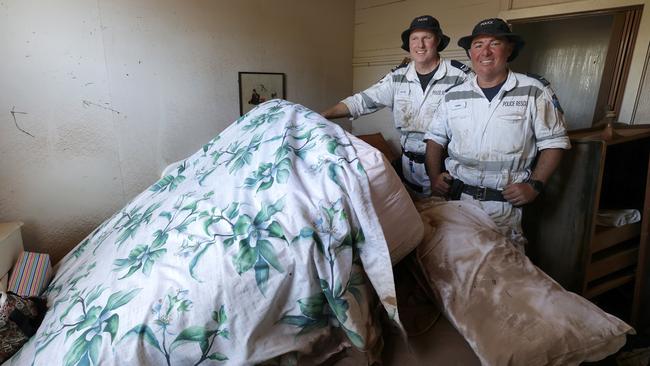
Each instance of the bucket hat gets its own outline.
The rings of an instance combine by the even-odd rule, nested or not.
[[[469,49],[474,38],[479,35],[489,35],[497,37],[505,37],[514,45],[513,50],[507,61],[509,62],[515,59],[525,44],[524,40],[517,34],[513,33],[508,24],[503,20],[499,18],[490,18],[481,21],[474,27],[472,34],[461,38],[458,41],[458,45],[464,49],[465,49],[469,57]]]
[[[438,21],[433,17],[429,15],[423,15],[413,19],[409,27],[401,33],[402,44],[401,48],[409,52],[409,37],[411,32],[415,29],[424,29],[432,31],[436,34],[440,41],[437,50],[439,52],[445,49],[451,39],[448,36],[444,35],[441,29]]]

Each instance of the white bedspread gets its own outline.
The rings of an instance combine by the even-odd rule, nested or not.
[[[101,225],[64,258],[47,293],[50,308],[37,334],[8,362],[12,365],[190,365],[224,363],[236,365],[268,362],[272,364],[316,363],[348,345],[371,353],[377,348],[381,331],[376,321],[377,296],[390,316],[398,321],[389,253],[370,199],[366,175],[344,130],[306,108],[284,101],[275,100],[264,103],[244,116],[183,162],[175,172],[161,179]]]

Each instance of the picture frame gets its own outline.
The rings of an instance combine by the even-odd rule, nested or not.
[[[239,94],[240,115],[243,115],[258,105],[266,101],[273,99],[285,99],[285,73],[259,72],[238,72]]]

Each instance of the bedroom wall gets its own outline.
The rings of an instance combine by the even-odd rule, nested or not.
[[[352,82],[353,2],[346,0],[319,1],[315,0],[240,1],[100,0],[91,2],[79,0],[0,0],[0,42],[3,59],[0,68],[0,182],[0,222],[22,220],[25,246],[28,250],[47,252],[57,261],[95,227],[156,180],[167,164],[190,155],[239,116],[237,71],[285,72],[287,99],[318,110],[350,93]]]
[[[592,11],[634,5],[644,5],[644,9],[626,85],[619,120],[630,124],[636,108],[642,108],[643,103],[636,101],[641,82],[644,64],[650,41],[650,17],[646,15],[650,8],[650,0],[489,0],[479,1],[467,0],[445,1],[407,0],[356,0],[355,7],[353,70],[353,86],[354,92],[362,90],[379,80],[408,54],[400,48],[400,34],[415,16],[429,14],[437,18],[446,34],[451,37],[451,43],[441,55],[461,61],[469,61],[464,51],[456,45],[457,40],[464,35],[470,34],[473,27],[479,20],[491,17],[501,17],[507,19],[518,19],[545,15],[573,13],[583,11]],[[356,134],[380,132],[386,136],[394,149],[399,149],[398,136],[394,129],[390,111],[383,110],[374,114],[362,117],[352,123],[352,131]]]

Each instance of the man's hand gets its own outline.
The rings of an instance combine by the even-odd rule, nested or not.
[[[348,108],[344,103],[340,102],[330,107],[324,111],[320,113],[324,118],[329,119],[334,119],[344,117],[350,117],[350,112]]]
[[[446,172],[441,172],[443,173],[438,174],[435,178],[431,179],[431,188],[433,195],[440,196],[444,197],[448,195],[450,190],[450,182],[452,181],[452,177]]]
[[[536,180],[538,180],[545,184],[551,175],[556,169],[561,159],[564,150],[557,148],[548,148],[550,149],[545,149],[540,152],[535,168],[530,178]],[[513,206],[521,206],[534,201],[539,194],[530,184],[526,183],[507,184],[502,193],[503,195]]]
[[[513,206],[518,207],[522,206],[535,200],[539,193],[528,183],[513,183],[515,184],[510,184],[505,187],[502,193],[505,199],[513,205]]]

